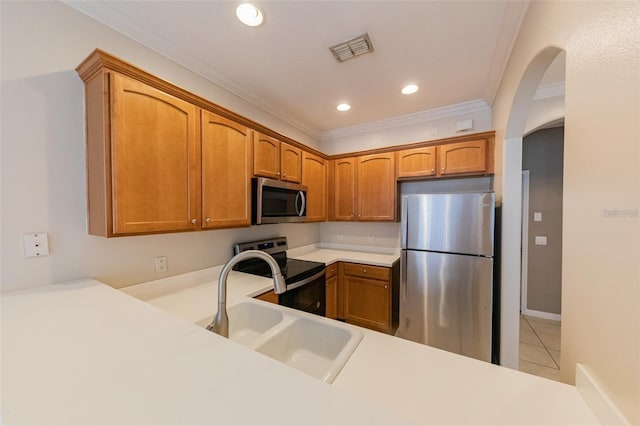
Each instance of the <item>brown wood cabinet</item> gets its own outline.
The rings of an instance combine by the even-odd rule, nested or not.
[[[303,150],[302,155],[302,184],[307,186],[307,196],[306,200],[307,208],[306,222],[327,221],[327,197],[328,173],[327,160],[307,152]]]
[[[338,159],[331,161],[330,184],[330,205],[329,220],[338,221],[352,221],[356,219],[355,212],[356,182],[356,157]]]
[[[398,151],[397,156],[397,177],[400,178],[425,177],[436,175],[436,166],[437,150],[435,146],[430,146]]]
[[[398,151],[397,170],[397,176],[400,180],[404,178],[441,177],[460,175],[481,175],[493,173],[493,157],[492,140],[484,139],[467,141],[415,148]]]
[[[89,234],[107,236],[194,230],[199,228],[200,207],[199,121],[198,110],[194,105],[118,73],[101,70],[85,82],[87,121],[87,153]]]
[[[494,132],[478,133],[399,147],[348,154],[348,158],[329,158],[300,144],[261,125],[158,78],[96,48],[76,69],[85,84],[88,228],[91,235],[115,236],[199,230],[250,225],[249,187],[248,168],[250,174],[304,184],[309,187],[307,221],[392,221],[396,219],[397,179],[490,175],[494,170]]]
[[[342,283],[343,298],[343,311],[344,319],[349,323],[387,333],[393,333],[397,327],[398,321],[398,299],[397,264],[392,268],[352,263],[343,263],[341,266],[339,279]]]
[[[302,150],[298,148],[282,142],[280,144],[281,174],[280,180],[296,183],[301,183],[302,179]]]
[[[330,209],[329,220],[340,221],[395,221],[396,209],[395,153],[391,152],[363,156],[337,159],[332,161],[330,184]]]
[[[438,146],[438,175],[442,176],[449,175],[475,173],[482,173],[487,171],[488,160],[487,155],[487,141],[483,139],[474,141],[455,143]]]
[[[271,303],[278,304],[278,295],[273,291],[275,290],[270,290],[268,291],[263,293],[259,295],[254,297],[254,298],[265,301]]]
[[[252,131],[247,127],[207,111],[202,110],[201,119],[202,193],[202,215],[203,219],[202,228],[207,229],[250,226],[251,220]]]
[[[254,160],[253,175],[260,176],[297,183],[300,183],[302,178],[302,150],[256,131],[254,134]]]
[[[253,174],[256,176],[261,176],[276,179],[280,179],[280,141],[271,137],[258,132],[254,132],[253,153]]]
[[[362,156],[358,157],[356,188],[357,199],[356,203],[357,213],[357,220],[362,221],[394,221],[397,209],[396,202],[395,155],[394,152]]]
[[[338,317],[338,265],[335,263],[327,266],[325,274],[326,280],[326,312],[325,317],[333,319],[337,319]]]

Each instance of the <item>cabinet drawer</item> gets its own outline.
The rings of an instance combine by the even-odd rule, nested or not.
[[[385,267],[374,266],[368,265],[349,263],[344,263],[344,274],[349,275],[356,276],[388,281],[390,278],[390,269]]]
[[[336,275],[337,275],[338,269],[338,264],[336,263],[334,263],[326,267],[325,273],[325,277],[328,278],[332,277]]]

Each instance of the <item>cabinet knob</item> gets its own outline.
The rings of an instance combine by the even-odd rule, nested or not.
[[[195,225],[196,223],[197,225],[197,218],[196,220],[195,218],[191,220],[191,223]]]
[[[443,173],[446,169],[444,166],[442,169],[442,171]]]
[[[205,220],[205,223],[209,224],[211,222],[211,218],[207,217]]]
[[[363,269],[363,273],[366,273],[368,271],[365,269]]]
[[[280,176],[280,172],[276,172],[276,175],[279,176]]]
[[[388,285],[385,285],[384,288],[387,289],[388,289]]]
[[[434,173],[435,171],[435,169],[431,169],[431,173]]]
[[[285,173],[283,173],[283,177],[286,177],[288,175]]]

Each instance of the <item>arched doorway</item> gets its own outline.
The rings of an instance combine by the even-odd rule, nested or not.
[[[501,345],[500,354],[500,364],[514,369],[518,369],[519,341],[520,293],[521,265],[522,166],[522,147],[525,128],[535,93],[547,69],[562,49],[555,47],[548,47],[539,52],[526,69],[521,79],[512,103],[504,136],[503,157],[502,217],[501,248],[501,264],[500,273],[501,277],[500,312],[501,319],[500,338]]]

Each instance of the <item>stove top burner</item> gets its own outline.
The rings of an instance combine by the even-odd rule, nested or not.
[[[237,244],[234,247],[235,254],[248,250],[262,250],[270,254],[277,262],[285,279],[286,284],[290,285],[322,272],[325,267],[325,263],[287,258],[286,252],[287,248],[286,237],[281,237],[271,240],[266,240]],[[268,277],[272,276],[271,270],[266,262],[260,259],[251,259],[238,263],[233,269],[238,271],[260,276]]]

